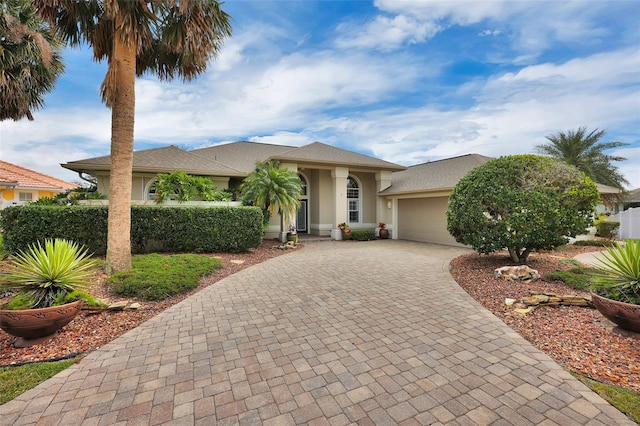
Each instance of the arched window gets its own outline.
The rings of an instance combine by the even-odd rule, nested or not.
[[[156,187],[155,185],[157,181],[155,178],[153,179],[147,183],[145,193],[146,191],[146,200],[152,201],[156,200]]]
[[[360,223],[360,188],[358,183],[353,177],[349,176],[347,179],[347,215],[349,223]]]
[[[306,196],[304,195],[308,195],[307,192],[307,182],[304,176],[300,173],[298,173],[298,176],[301,182],[302,190],[301,195]]]

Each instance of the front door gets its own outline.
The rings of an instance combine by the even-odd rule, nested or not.
[[[307,215],[307,199],[302,199],[304,200],[300,200],[300,206],[297,211],[296,228],[298,232],[308,232]]]

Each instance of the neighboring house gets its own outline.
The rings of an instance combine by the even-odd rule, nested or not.
[[[53,177],[4,161],[0,160],[0,209],[14,205],[19,205],[29,202],[37,201],[40,197],[52,197],[61,192],[78,187],[75,184]]]
[[[132,201],[154,199],[154,184],[157,174],[178,171],[210,177],[220,189],[236,189],[245,177],[256,168],[256,163],[272,159],[279,160],[282,166],[297,172],[303,184],[304,191],[296,222],[297,232],[325,236],[340,239],[342,235],[337,225],[345,221],[353,229],[375,229],[381,221],[390,229],[392,238],[450,245],[459,245],[446,229],[446,213],[449,195],[455,185],[467,172],[492,158],[471,154],[407,167],[317,142],[298,147],[246,142],[237,142],[188,151],[173,146],[134,152]],[[62,167],[97,177],[98,192],[108,195],[110,156],[67,162]],[[270,222],[268,238],[277,237],[280,230],[279,218],[275,217]]]
[[[630,208],[635,208],[640,207],[640,188],[636,188],[636,189],[629,191],[626,195],[626,197],[624,201],[622,210],[626,210]]]

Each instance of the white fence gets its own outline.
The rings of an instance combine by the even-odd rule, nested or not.
[[[610,216],[609,221],[615,221],[620,223],[618,234],[619,239],[640,239],[640,208],[631,208],[614,215]]]

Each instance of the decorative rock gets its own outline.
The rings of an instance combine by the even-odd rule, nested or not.
[[[128,309],[135,310],[137,310],[141,308],[141,304],[136,302],[135,302],[130,305],[129,305]]]
[[[115,302],[109,305],[106,309],[112,311],[119,311],[124,310],[127,306],[129,302],[127,301],[122,301],[118,302]]]
[[[519,308],[513,311],[523,316],[525,316],[532,313],[534,311],[535,307],[532,306],[525,309]]]
[[[509,306],[513,305],[516,301],[516,299],[508,298],[505,299],[505,303],[508,307]]]
[[[495,269],[495,277],[500,278],[511,281],[515,281],[530,282],[538,280],[540,276],[537,270],[532,269],[525,265],[520,265],[518,266],[507,266]]]
[[[230,260],[230,263],[237,264],[241,264],[245,263],[245,260],[239,260],[233,259],[235,260]]]

